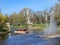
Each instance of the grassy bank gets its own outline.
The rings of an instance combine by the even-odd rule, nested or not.
[[[0,32],[7,32],[9,30],[6,28],[0,28]]]
[[[16,26],[12,25],[10,26],[12,27],[19,28],[23,28],[23,29],[27,28],[27,25],[14,25]]]
[[[44,24],[33,24],[32,27],[37,27],[38,29],[42,29],[46,27],[46,25]]]
[[[46,24],[40,23],[42,24],[33,24],[32,26],[33,28],[37,28],[38,29],[34,31],[39,32],[40,32],[44,30],[46,28]],[[19,28],[23,28],[23,29],[27,28],[27,25],[21,25],[17,26],[11,26],[14,27]],[[57,27],[58,32],[60,32],[60,25],[58,26]]]

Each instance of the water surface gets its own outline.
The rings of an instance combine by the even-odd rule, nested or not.
[[[52,39],[48,38],[43,38],[38,36],[40,35],[27,34],[23,35],[13,35],[15,36],[9,35],[5,35],[5,38],[2,38],[0,41],[0,45],[60,45],[60,38],[50,38]]]

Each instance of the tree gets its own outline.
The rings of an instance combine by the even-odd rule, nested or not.
[[[26,23],[26,19],[25,15],[22,14],[24,13],[20,13],[16,16],[18,17],[18,21],[16,22],[23,24],[25,24]]]
[[[55,9],[55,13],[54,13],[57,24],[60,25],[60,3],[58,3],[57,5],[56,3]]]
[[[0,28],[1,28],[5,27],[3,26],[6,25],[7,17],[2,15],[1,11],[0,14]]]
[[[17,23],[18,18],[16,13],[14,13],[10,15],[9,19],[11,24],[13,23]]]
[[[24,15],[25,15],[26,19],[27,17],[27,12],[28,10],[29,19],[30,17],[30,20],[33,15],[33,11],[31,9],[27,8],[23,8],[20,13]]]

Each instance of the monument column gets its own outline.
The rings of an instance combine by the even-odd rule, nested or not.
[[[8,28],[8,31],[12,31],[10,29],[10,23],[8,23],[10,22],[6,23]]]
[[[32,34],[33,30],[32,32],[32,23],[30,21],[29,14],[29,10],[27,10],[27,30],[29,34]]]

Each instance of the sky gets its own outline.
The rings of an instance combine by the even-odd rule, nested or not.
[[[0,11],[4,14],[10,14],[16,12],[18,13],[19,12],[24,8],[29,8],[33,10],[34,11],[41,11],[47,9],[49,9],[56,4],[57,0],[0,0]]]

